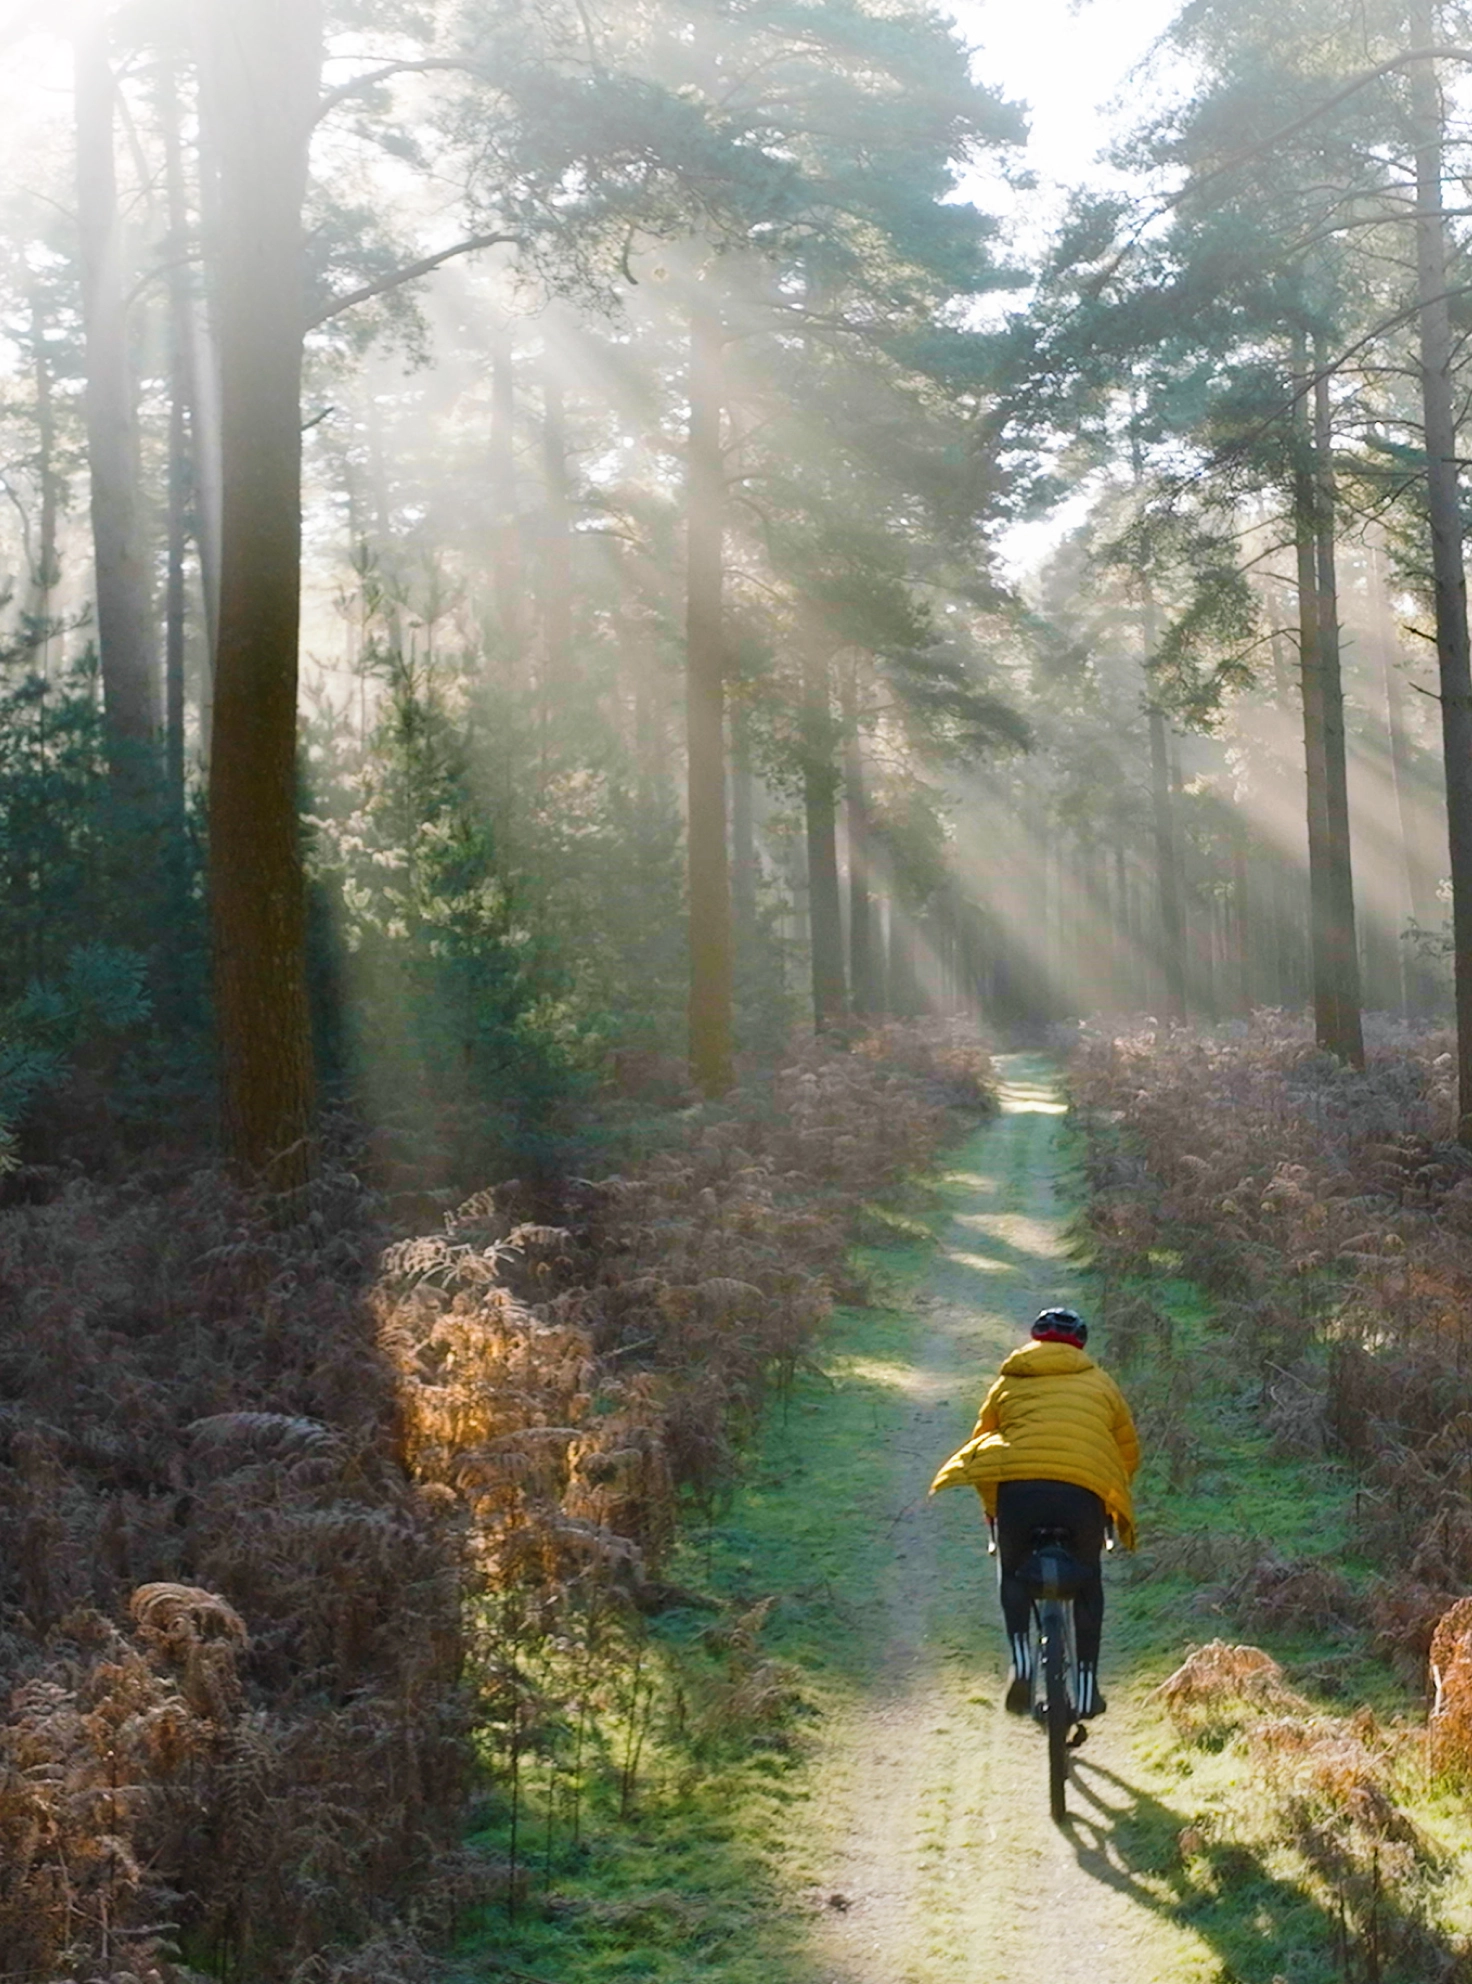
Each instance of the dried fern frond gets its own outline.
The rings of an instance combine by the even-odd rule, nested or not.
[[[196,1587],[172,1583],[155,1583],[138,1587],[130,1602],[130,1610],[141,1631],[171,1649],[207,1640],[222,1639],[242,1648],[248,1645],[248,1635],[243,1620],[229,1604],[215,1593]]]
[[[189,1422],[183,1433],[197,1451],[214,1455],[232,1449],[283,1455],[318,1451],[339,1443],[339,1437],[321,1421],[304,1416],[262,1411],[235,1411],[214,1414]]]

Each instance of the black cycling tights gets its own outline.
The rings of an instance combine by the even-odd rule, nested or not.
[[[1039,1479],[1000,1482],[997,1497],[997,1537],[1002,1611],[1010,1641],[1027,1637],[1032,1607],[1026,1588],[1015,1575],[1032,1551],[1032,1535],[1039,1527],[1068,1531],[1070,1551],[1090,1573],[1074,1603],[1078,1661],[1082,1667],[1097,1668],[1104,1612],[1104,1596],[1099,1564],[1105,1538],[1106,1514],[1103,1500],[1091,1490],[1070,1483]]]

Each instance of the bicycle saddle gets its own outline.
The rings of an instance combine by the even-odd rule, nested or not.
[[[1088,1572],[1069,1550],[1070,1534],[1065,1531],[1039,1529],[1032,1536],[1033,1551],[1019,1567],[1017,1575],[1034,1600],[1075,1598],[1088,1580]]]

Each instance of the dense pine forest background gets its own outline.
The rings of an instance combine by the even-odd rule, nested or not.
[[[1194,89],[1123,143],[1133,194],[1079,192],[1037,268],[1008,246],[1027,201],[1025,125],[938,16],[848,7],[582,18],[520,7],[336,16],[93,8],[66,49],[20,15],[11,43],[51,86],[17,102],[6,238],[5,965],[10,1038],[0,1109],[22,1156],[61,1153],[74,1109],[88,1159],[174,1131],[304,1176],[315,1095],[457,1176],[564,1131],[589,1086],[691,1077],[709,1095],[803,1021],[968,1009],[1006,1026],[1107,1011],[1219,1017],[1313,1002],[1323,1044],[1356,1058],[1360,1007],[1428,1018],[1449,1009],[1453,943],[1441,724],[1459,721],[1460,597],[1432,554],[1461,529],[1455,490],[1422,473],[1427,392],[1458,393],[1457,219],[1437,205],[1457,108],[1405,53],[1417,22],[1263,24],[1250,8],[1190,9],[1165,44]],[[1067,500],[1052,553],[1019,588],[998,558],[1007,530]]]
[[[1026,120],[946,13],[906,0],[421,0],[91,0],[65,14],[9,8],[0,265],[0,1648],[15,1688],[0,1796],[2,1974],[25,1978],[221,1976],[408,1978],[491,1877],[454,1846],[478,1758],[514,1788],[526,1755],[552,1772],[549,1826],[578,1827],[585,1746],[601,1713],[625,1731],[620,1798],[637,1778],[644,1620],[660,1613],[681,1515],[724,1493],[744,1441],[845,1290],[853,1209],[901,1186],[994,1097],[989,1042],[1090,1040],[1082,1080],[1127,1112],[1121,1066],[1190,1090],[1184,1027],[1229,1023],[1328,1093],[1374,1061],[1364,1137],[1420,1139],[1454,1191],[1472,1129],[1472,727],[1460,425],[1467,387],[1470,20],[1451,0],[1191,0],[1148,58],[1112,157],[1061,206],[1036,192]],[[757,1699],[755,1629],[712,1654]],[[499,1904],[519,1895],[515,1802]],[[1416,1646],[1447,1591],[1425,1579]]]

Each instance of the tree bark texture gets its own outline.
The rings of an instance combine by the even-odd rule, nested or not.
[[[809,881],[812,993],[815,1028],[820,1032],[843,1020],[847,1012],[836,832],[838,775],[834,760],[836,741],[832,717],[830,671],[826,658],[809,650],[803,660],[803,793]]]
[[[1332,936],[1333,917],[1322,669],[1323,648],[1319,635],[1319,590],[1313,453],[1306,409],[1300,401],[1295,424],[1294,517],[1300,670],[1304,744],[1309,888],[1312,992],[1316,1042],[1325,1052],[1337,1052],[1337,1007]],[[1298,373],[1302,379],[1305,364],[1300,345]]]
[[[1432,552],[1451,880],[1458,1089],[1458,1136],[1472,1147],[1472,651],[1469,636],[1452,370],[1453,350],[1447,295],[1447,253],[1443,198],[1443,109],[1435,71],[1423,62],[1410,71],[1412,106],[1416,127],[1416,225],[1421,381],[1427,481],[1426,497]],[[1412,38],[1422,48],[1435,41],[1429,0],[1417,0],[1412,9]]]
[[[1322,345],[1315,344],[1314,435],[1315,565],[1317,588],[1316,626],[1319,650],[1320,694],[1324,732],[1325,805],[1329,869],[1328,880],[1329,936],[1334,1002],[1334,1053],[1353,1067],[1365,1066],[1349,808],[1335,546],[1337,500],[1333,467],[1331,414],[1326,358]]]
[[[210,885],[226,1152],[242,1169],[286,1190],[307,1176],[312,1074],[305,950],[306,908],[298,819],[297,737],[301,532],[301,375],[305,316],[303,211],[310,139],[320,85],[322,22],[319,0],[209,0],[201,19],[205,109],[218,167],[218,292],[222,411],[223,549],[210,794]]]
[[[140,499],[135,390],[129,356],[126,293],[114,153],[115,87],[102,15],[79,24],[74,45],[77,197],[86,360],[85,407],[98,636],[107,747],[112,776],[135,788],[146,787],[160,720],[157,648],[148,547]]]
[[[707,1096],[718,1097],[732,1082],[732,967],[731,893],[727,839],[724,719],[725,649],[723,615],[723,566],[725,494],[721,423],[724,394],[722,329],[715,308],[703,298],[694,305],[691,319],[687,503],[686,693],[688,805],[687,812],[688,909],[690,958],[689,1049],[692,1079]]]

